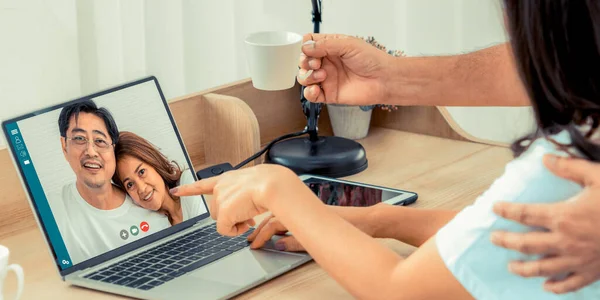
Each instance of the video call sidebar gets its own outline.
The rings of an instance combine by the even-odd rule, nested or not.
[[[28,152],[25,141],[16,122],[5,124],[5,129],[9,136],[10,142],[15,158],[19,165],[26,180],[27,186],[40,219],[41,217],[45,233],[51,242],[53,248],[57,263],[62,270],[66,269],[72,266],[71,259],[58,228],[58,226],[50,208],[49,203],[44,192],[33,163]]]

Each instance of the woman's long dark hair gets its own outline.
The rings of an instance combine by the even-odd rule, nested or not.
[[[600,161],[600,147],[590,142],[588,138],[599,125],[600,113],[600,0],[504,0],[510,38],[515,59],[521,78],[531,100],[538,124],[538,131],[515,142],[512,146],[515,156],[519,155],[527,149],[529,141],[565,130],[570,133],[572,143],[564,146],[573,147],[592,161]],[[591,125],[591,130],[583,133],[577,128],[582,125]]]

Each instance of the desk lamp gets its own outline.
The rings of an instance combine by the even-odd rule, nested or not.
[[[365,151],[361,144],[349,139],[332,136],[319,136],[317,124],[322,105],[308,101],[304,96],[304,87],[302,87],[300,98],[303,111],[307,119],[307,125],[304,132],[308,134],[308,137],[295,138],[272,142],[265,158],[265,162],[286,166],[298,174],[311,174],[332,177],[343,177],[358,173],[366,169],[368,165]],[[321,0],[312,0],[314,33],[320,33],[321,13],[322,9]]]

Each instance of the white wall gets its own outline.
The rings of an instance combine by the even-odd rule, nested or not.
[[[78,47],[76,14],[74,0],[56,0],[52,1],[30,0],[0,0],[0,119],[5,119],[43,107],[55,104],[80,94],[80,73],[78,59]],[[0,147],[6,143],[0,137]]]
[[[243,46],[244,35],[259,30],[287,30],[303,33],[312,32],[310,1],[288,0],[216,1],[210,0],[0,0],[0,119],[5,119],[96,91],[147,75],[157,75],[167,99],[245,78],[247,74]],[[498,0],[324,0],[322,32],[365,36],[371,35],[390,49],[402,49],[409,55],[435,55],[461,53],[505,41]],[[526,109],[451,108],[451,112],[461,126],[476,136],[504,141],[526,126],[516,121],[527,118]],[[504,133],[507,124],[519,127],[514,132]]]

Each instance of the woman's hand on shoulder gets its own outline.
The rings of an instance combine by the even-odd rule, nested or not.
[[[547,229],[542,232],[519,233],[515,232],[497,232],[492,235],[492,242],[497,245],[509,249],[532,255],[540,255],[541,259],[530,261],[516,261],[511,263],[510,268],[512,272],[524,277],[547,277],[544,288],[558,294],[573,292],[599,280],[600,280],[600,225],[600,164],[578,159],[548,156],[544,159],[546,165],[554,174],[582,185],[584,189],[581,193],[566,201],[549,204],[500,203],[495,205],[494,210],[500,216],[520,223],[524,225]]]

